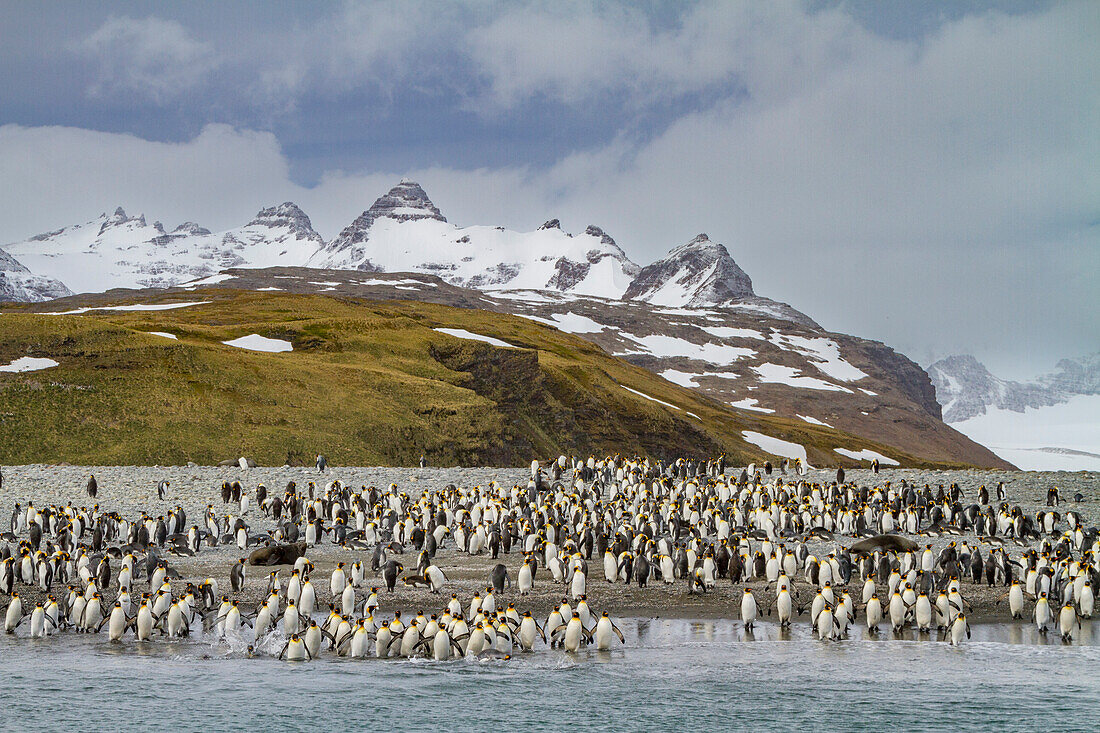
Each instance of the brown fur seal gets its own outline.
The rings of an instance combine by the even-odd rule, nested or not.
[[[263,565],[268,566],[294,563],[300,557],[305,556],[307,546],[305,542],[279,545],[265,547],[255,550],[249,557],[249,564],[253,566]]]
[[[914,551],[918,550],[918,544],[914,541],[899,535],[890,534],[876,536],[859,541],[850,546],[849,551],[855,553],[870,554],[877,550],[886,551],[890,550],[903,552],[908,551]]]

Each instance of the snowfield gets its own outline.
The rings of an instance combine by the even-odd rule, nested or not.
[[[869,462],[877,459],[881,465],[890,465],[895,466],[900,465],[898,461],[889,457],[868,449],[864,449],[861,451],[855,451],[836,447],[833,451],[839,454],[857,460],[867,461]]]
[[[801,459],[804,463],[808,463],[806,451],[802,445],[786,441],[752,431],[742,431],[742,435],[745,440],[772,454],[792,459]]]
[[[208,304],[211,301],[199,301],[197,302],[190,302],[163,304],[140,304],[116,306],[87,307],[61,312],[55,312],[43,313],[46,315],[77,315],[93,311],[158,311],[169,310],[186,307]]]
[[[760,382],[784,384],[796,388],[828,391],[851,392],[851,390],[814,377],[800,376],[800,370],[792,367],[767,363],[751,368],[757,374]]]
[[[474,333],[464,329],[450,328],[434,328],[433,330],[453,337],[483,342],[497,347],[514,348],[522,348],[499,339]]]
[[[1076,395],[1064,403],[1040,408],[1028,408],[1023,412],[987,407],[986,414],[951,424],[953,428],[991,449],[996,454],[1024,470],[1100,470],[1100,395]]]
[[[5,365],[0,365],[0,372],[16,373],[42,370],[49,368],[59,366],[59,362],[52,359],[40,357],[20,357]]]
[[[252,334],[221,343],[233,347],[252,351],[267,352],[271,353],[288,352],[294,350],[291,342],[279,339],[269,338],[256,334]]]

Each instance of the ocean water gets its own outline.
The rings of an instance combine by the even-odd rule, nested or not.
[[[671,730],[768,729],[845,730],[1096,731],[1100,706],[1100,621],[1088,622],[1068,645],[1052,634],[1044,638],[1025,623],[974,625],[972,639],[957,649],[932,637],[869,637],[859,628],[846,641],[822,642],[812,638],[806,622],[786,631],[766,623],[747,634],[738,622],[626,619],[619,622],[627,641],[618,651],[571,654],[545,648],[507,661],[348,660],[325,655],[313,662],[289,663],[264,656],[248,659],[242,652],[248,641],[217,642],[199,637],[186,640],[112,644],[104,636],[65,634],[42,640],[8,636],[0,638],[1,697],[6,730],[50,729],[64,722],[94,721],[97,730],[301,730],[326,731],[368,726],[375,730]],[[282,642],[270,638],[264,646],[278,651]]]

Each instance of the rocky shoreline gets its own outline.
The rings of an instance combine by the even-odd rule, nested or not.
[[[353,487],[374,486],[384,489],[393,483],[411,495],[452,484],[469,487],[497,481],[504,485],[526,484],[530,471],[516,468],[437,468],[331,467],[323,474],[312,468],[73,466],[32,465],[4,467],[0,503],[7,518],[15,503],[90,505],[85,485],[90,474],[97,476],[99,507],[131,517],[145,513],[155,517],[180,504],[194,522],[200,519],[209,503],[219,514],[236,513],[236,503],[223,504],[219,491],[223,481],[239,481],[251,496],[260,483],[279,494],[291,480],[302,490],[313,480],[320,491],[326,482],[336,478]],[[774,589],[766,581],[733,584],[723,579],[707,594],[690,594],[684,580],[669,584],[653,579],[647,588],[605,582],[599,557],[591,560],[587,595],[591,608],[621,617],[738,619],[743,587],[751,587],[765,609],[774,603]],[[1100,522],[1100,473],[1036,473],[992,471],[931,471],[895,469],[873,476],[870,471],[849,471],[847,480],[870,485],[888,481],[947,486],[956,481],[974,502],[978,486],[985,484],[993,491],[998,481],[1005,481],[1009,501],[1031,515],[1044,506],[1047,488],[1058,485],[1067,508],[1080,512],[1086,528]],[[515,549],[495,560],[487,554],[472,557],[447,543],[434,560],[449,578],[441,594],[399,584],[392,594],[382,589],[379,595],[383,612],[437,612],[455,592],[464,605],[488,584],[490,568],[503,561],[514,581],[523,555]],[[223,593],[229,590],[229,569],[244,553],[234,545],[204,548],[194,557],[165,556],[182,577],[180,584],[214,578]],[[336,563],[360,560],[368,570],[363,592],[384,582],[369,571],[370,551],[354,552],[325,542],[307,552],[316,569],[313,574],[320,609],[331,600],[327,581]],[[568,593],[567,585],[552,582],[545,569],[541,569],[531,594],[520,598],[513,585],[497,603],[513,603],[543,619]],[[961,593],[972,606],[968,614],[974,622],[1008,620],[1004,587],[990,588],[964,581]],[[266,597],[268,571],[281,568],[248,567],[245,590],[235,595],[248,609]],[[833,540],[807,540],[810,553],[825,554],[838,545],[849,546],[857,539],[838,535]],[[265,532],[275,526],[254,504],[245,518],[252,533]],[[973,534],[962,537],[915,538],[922,544],[931,543],[936,551],[953,539],[975,541]],[[815,593],[799,574],[794,580],[801,601],[808,604]],[[394,557],[413,573],[417,554],[411,549]],[[858,604],[863,582],[855,574],[848,589]],[[808,480],[825,482],[834,478],[831,471],[811,471]],[[169,481],[167,497],[160,501],[155,489],[161,480]],[[25,595],[32,602],[45,594],[29,587]],[[1009,543],[1009,554],[1016,559],[1024,549]],[[1071,498],[1079,492],[1085,499],[1076,505]],[[104,598],[113,603],[114,588]],[[134,588],[142,592],[143,581]]]

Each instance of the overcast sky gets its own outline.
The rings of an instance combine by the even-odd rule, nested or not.
[[[260,207],[294,199],[330,238],[403,175],[418,179],[451,222],[531,229],[555,216],[572,232],[597,223],[642,265],[702,232],[725,244],[762,295],[789,302],[831,329],[882,340],[923,364],[949,353],[972,352],[1004,376],[1024,377],[1049,369],[1058,358],[1100,350],[1100,3],[851,2],[441,2],[27,3],[5,1],[0,37],[0,244],[90,218],[119,206],[172,226],[189,219],[215,230],[244,224]]]

